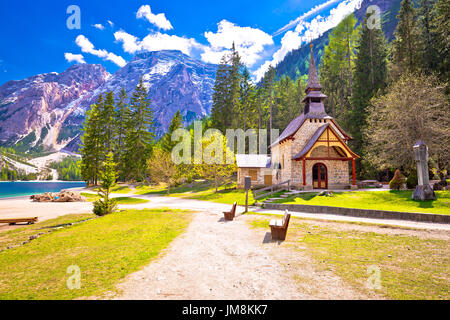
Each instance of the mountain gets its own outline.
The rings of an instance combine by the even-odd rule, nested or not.
[[[397,16],[400,6],[401,0],[363,0],[361,7],[354,12],[355,16],[358,20],[358,24],[362,22],[368,7],[372,5],[376,5],[380,8],[382,17],[382,27],[388,41],[393,40],[393,35],[397,25]],[[286,56],[276,67],[276,72],[277,78],[284,76],[288,76],[293,79],[297,79],[299,77],[307,74],[309,69],[310,52],[310,48],[308,44],[290,52]],[[320,37],[312,41],[317,65],[319,65],[326,45],[328,45],[328,38],[332,29],[326,32]]]
[[[50,150],[76,151],[80,142],[80,133],[86,112],[97,99],[100,94],[112,91],[117,95],[123,87],[130,97],[141,76],[149,90],[149,95],[154,113],[158,137],[166,131],[175,112],[180,109],[186,123],[207,115],[211,112],[213,87],[217,66],[193,59],[179,51],[167,50],[168,51],[149,52],[137,54],[129,63],[111,76],[101,66],[84,64],[73,66],[60,75],[54,74],[39,75],[20,81],[11,81],[0,87],[0,140],[3,145],[15,145],[25,150],[37,151]],[[77,80],[68,85],[68,74]],[[63,101],[57,97],[64,96]]]
[[[14,145],[22,151],[42,151],[46,149],[60,149],[73,139],[75,133],[66,131],[62,126],[66,119],[78,111],[77,106],[110,77],[109,73],[100,65],[81,64],[72,66],[62,73],[51,73],[38,75],[19,81],[9,81],[0,87],[0,141],[2,145]]]

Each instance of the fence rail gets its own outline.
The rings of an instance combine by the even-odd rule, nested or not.
[[[290,191],[290,180],[287,180],[287,181],[274,185],[260,189],[259,189],[253,191],[254,199],[257,200],[264,197],[271,195],[277,192],[282,190],[286,190]],[[263,192],[268,191],[270,192],[265,193]]]

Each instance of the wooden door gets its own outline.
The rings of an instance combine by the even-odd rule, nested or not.
[[[264,178],[264,184],[267,186],[271,186],[272,184],[272,175],[265,175]]]
[[[320,163],[318,163],[313,166],[313,185],[314,189],[327,189],[328,187],[328,179],[327,168],[324,164]]]

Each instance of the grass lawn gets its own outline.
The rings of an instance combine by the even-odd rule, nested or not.
[[[391,211],[408,212],[433,213],[438,214],[450,214],[450,191],[436,191],[437,201],[414,201],[411,197],[413,191],[401,191],[391,190],[389,191],[359,191],[335,193],[334,197],[317,196],[318,192],[304,193],[300,194],[281,200],[273,201],[276,203],[298,204],[309,205],[315,205],[339,207],[366,209],[371,209]]]
[[[24,241],[28,241],[30,236],[35,235],[39,233],[46,233],[53,228],[66,224],[72,223],[96,217],[94,214],[72,214],[70,215],[66,215],[53,219],[48,220],[35,224],[16,228],[11,230],[0,232],[0,249],[4,249],[10,246],[21,245]]]
[[[149,200],[136,198],[128,197],[116,197],[118,198],[114,198],[117,202],[119,204],[139,204],[151,202]]]
[[[236,200],[239,205],[245,205],[245,191],[236,189],[220,187],[217,193],[215,192],[215,188],[211,182],[198,182],[191,185],[184,185],[171,188],[170,192],[170,196],[177,197],[183,197],[181,198],[209,201],[227,204],[233,204]],[[147,194],[167,195],[167,189],[163,186],[138,186],[135,193],[140,195]],[[248,202],[251,206],[255,201],[252,192],[249,192]],[[231,186],[235,188],[235,185]]]
[[[136,198],[128,197],[115,197],[117,198],[113,198],[117,201],[117,204],[139,204],[151,202],[149,200]],[[87,193],[81,193],[82,196],[86,198],[87,198],[88,201],[93,202],[99,199],[99,197],[97,194]]]
[[[448,300],[450,296],[450,247],[447,240],[433,239],[426,239],[411,235],[398,235],[357,230],[339,229],[312,221],[307,221],[295,218],[291,218],[286,244],[294,250],[305,252],[313,258],[316,262],[315,266],[320,270],[331,270],[356,289],[367,293],[366,283],[369,277],[368,267],[373,266],[380,268],[381,282],[381,289],[376,291],[390,299],[437,299]],[[270,229],[268,225],[270,217],[257,218],[249,223],[254,227]]]
[[[111,188],[111,193],[116,193],[127,194],[132,192],[132,189],[125,185],[117,185]],[[99,189],[99,187],[96,187],[91,189],[93,192],[97,192]]]
[[[158,210],[129,210],[116,213],[52,232],[41,237],[23,246],[5,251],[0,254],[0,299],[71,299],[96,295],[100,295],[106,291],[114,290],[117,283],[127,275],[138,270],[149,263],[153,259],[175,238],[185,231],[191,220],[191,216],[188,212],[179,210],[160,209]],[[72,265],[77,265],[81,271],[81,289],[69,290],[66,283],[71,275],[67,273],[67,268]],[[37,224],[33,227],[38,227],[42,224]]]

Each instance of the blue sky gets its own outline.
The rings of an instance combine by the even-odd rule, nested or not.
[[[178,49],[195,58],[216,64],[234,41],[255,78],[260,77],[270,64],[275,64],[283,58],[285,54],[310,39],[315,38],[338,23],[345,15],[351,12],[360,4],[362,0],[286,0],[282,1],[266,0],[251,1],[241,0],[215,1],[211,0],[189,1],[134,1],[130,0],[88,1],[77,0],[39,1],[0,1],[0,85],[9,80],[19,80],[39,73],[62,72],[74,63],[98,63],[104,65],[109,72],[113,73],[131,59],[136,52],[166,49]],[[81,29],[69,30],[65,24],[70,15],[65,12],[70,5],[77,5],[81,11]]]

